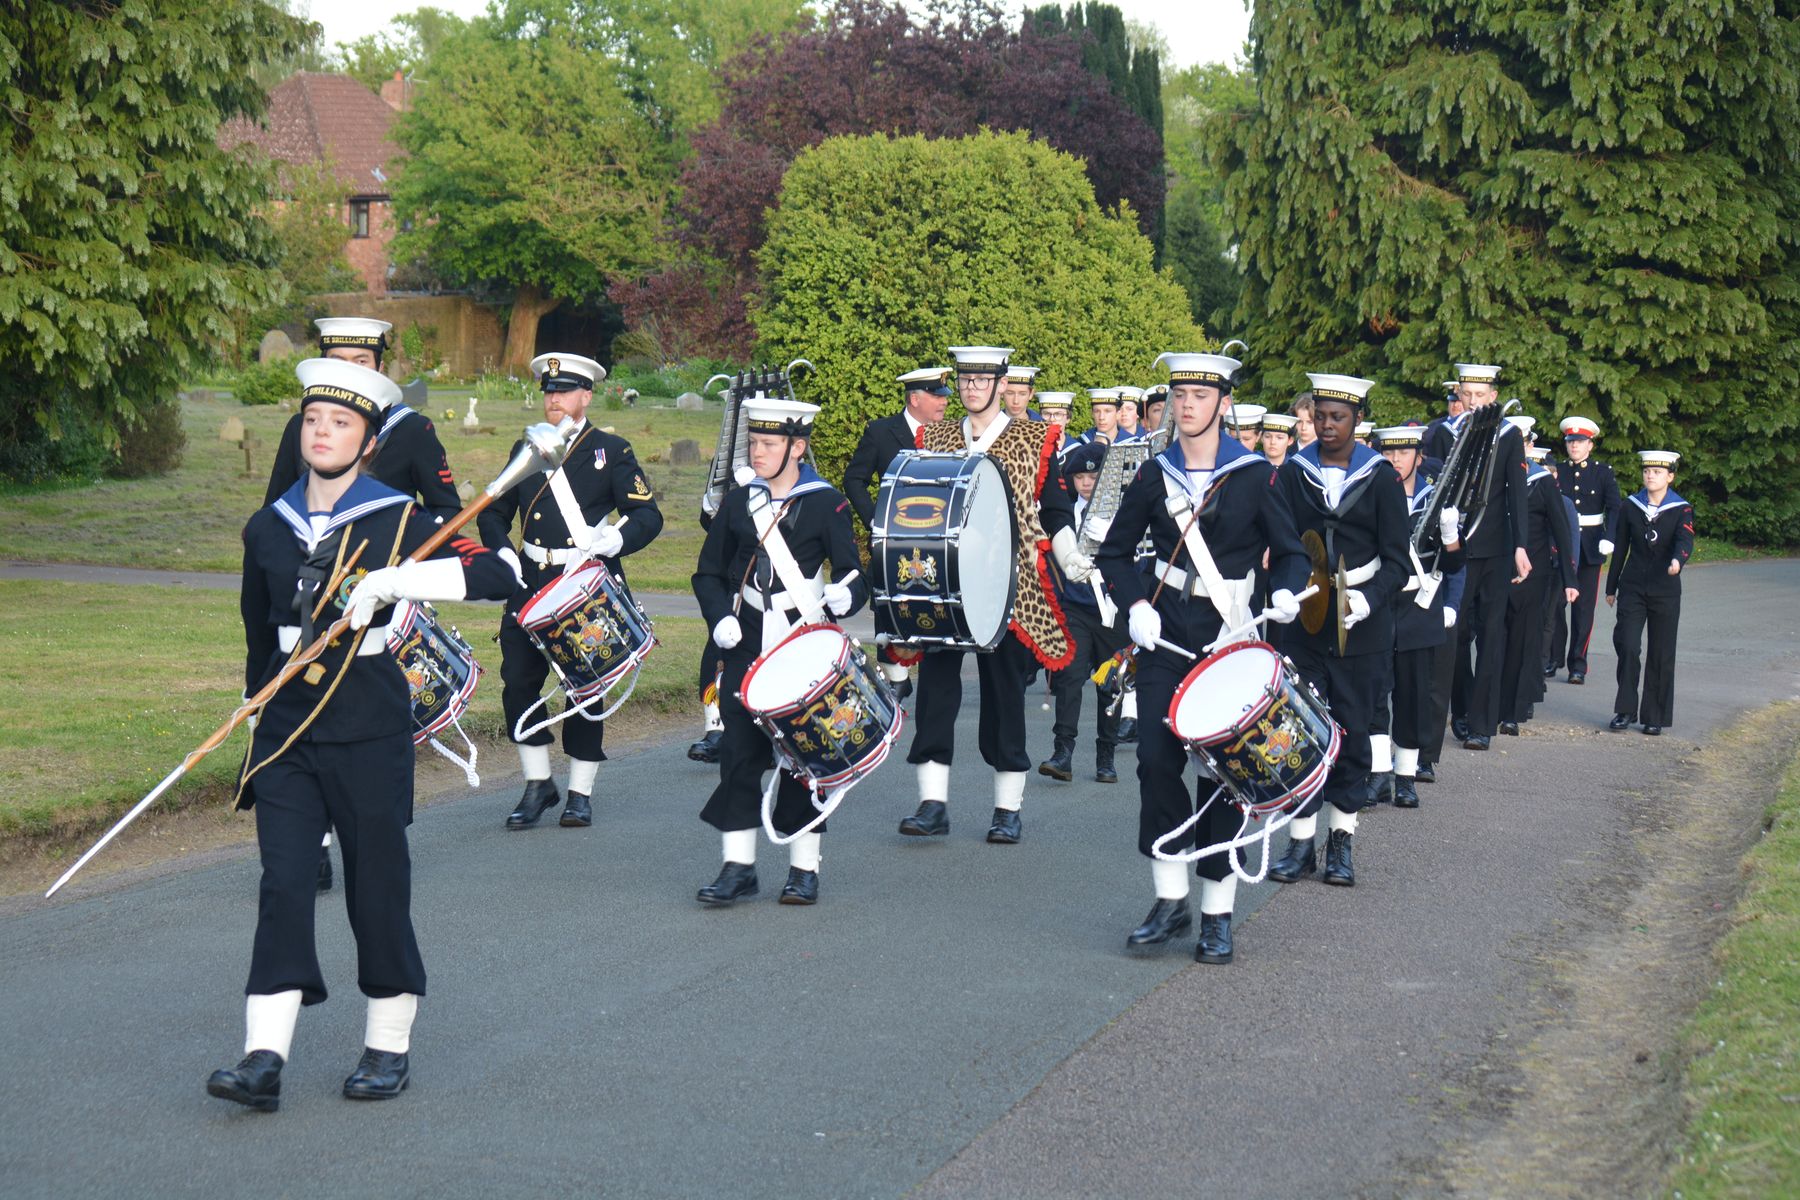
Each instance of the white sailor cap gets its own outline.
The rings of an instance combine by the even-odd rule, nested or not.
[[[400,386],[378,371],[340,359],[316,358],[296,363],[295,371],[302,388],[301,407],[317,402],[337,403],[362,415],[373,424],[377,424],[387,409],[401,400]]]
[[[1312,386],[1312,393],[1315,403],[1321,400],[1349,403],[1360,408],[1367,405],[1367,393],[1375,385],[1373,380],[1343,375],[1308,372],[1308,378]]]
[[[1198,384],[1217,387],[1227,392],[1243,362],[1225,355],[1204,353],[1164,352],[1158,356],[1153,365],[1166,365],[1170,376],[1169,385]]]
[[[1549,447],[1534,446],[1527,447],[1527,457],[1530,461],[1540,463],[1548,461],[1551,455],[1551,451]]]
[[[1266,407],[1252,404],[1235,404],[1224,414],[1228,426],[1239,430],[1260,429],[1267,412]]]
[[[949,347],[949,351],[956,362],[956,373],[966,375],[992,375],[1001,376],[1006,373],[1012,349],[1008,347],[976,346]]]
[[[1638,452],[1642,467],[1654,466],[1663,467],[1673,470],[1682,456],[1677,452],[1662,450],[1647,450]]]
[[[953,372],[948,367],[927,367],[914,370],[897,377],[897,381],[902,384],[904,392],[924,391],[939,396],[947,396],[950,391],[947,381]]]
[[[1115,387],[1107,388],[1092,388],[1086,389],[1090,402],[1090,407],[1105,405],[1117,406],[1119,402],[1119,389]]]
[[[1495,384],[1501,372],[1501,367],[1497,365],[1468,363],[1456,363],[1456,370],[1459,383],[1478,383]]]
[[[1505,418],[1507,423],[1519,429],[1522,435],[1528,440],[1534,437],[1535,418],[1528,415],[1513,415]]]
[[[318,331],[321,350],[340,348],[369,349],[379,354],[387,344],[387,336],[393,327],[390,322],[360,317],[328,317],[315,319],[314,323]]]
[[[1298,418],[1292,414],[1269,412],[1262,417],[1262,426],[1265,431],[1273,430],[1292,434],[1297,427]]]
[[[1008,363],[1005,376],[1008,382],[1033,383],[1041,368]]]
[[[1422,446],[1424,427],[1417,425],[1403,425],[1375,429],[1373,433],[1374,447],[1380,450],[1411,448],[1418,448]]]
[[[1158,383],[1152,385],[1144,390],[1144,403],[1146,407],[1151,404],[1166,401],[1170,385],[1166,383]]]
[[[820,410],[820,406],[784,398],[770,398],[759,393],[743,401],[749,433],[808,437],[815,417]]]
[[[1572,438],[1583,438],[1592,439],[1598,437],[1600,431],[1597,423],[1588,418],[1580,416],[1572,416],[1564,419],[1560,424],[1560,430],[1565,439]]]
[[[1045,391],[1037,393],[1035,400],[1040,410],[1067,410],[1072,407],[1076,394],[1071,392]]]
[[[535,357],[530,364],[530,369],[539,382],[542,390],[548,392],[575,390],[590,390],[600,381],[605,379],[606,373],[600,364],[590,358],[565,352],[551,352]]]
[[[1133,386],[1123,385],[1115,389],[1121,401],[1129,400],[1141,402],[1145,393],[1145,389]]]
[[[1374,434],[1376,427],[1373,421],[1365,420],[1357,423],[1354,429],[1354,437],[1359,440],[1364,440],[1369,438]]]

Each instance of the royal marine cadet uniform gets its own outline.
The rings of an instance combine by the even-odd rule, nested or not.
[[[583,419],[570,439],[562,465],[554,471],[534,473],[494,500],[479,517],[480,536],[486,546],[512,557],[511,535],[516,517],[520,530],[520,583],[508,599],[501,623],[503,705],[508,733],[518,745],[526,782],[523,797],[505,822],[508,829],[528,828],[561,799],[551,775],[548,747],[553,739],[549,729],[537,729],[521,742],[517,736],[522,718],[535,708],[551,664],[519,623],[518,613],[538,590],[585,561],[598,558],[615,578],[625,580],[620,558],[645,547],[660,533],[664,520],[629,442]],[[591,824],[591,790],[603,752],[604,724],[582,712],[562,721],[562,745],[572,761],[567,805],[559,823],[583,828]],[[530,367],[546,393],[589,392],[606,375],[597,362],[577,355],[553,352],[534,359]],[[607,526],[604,518],[616,512],[618,520]]]
[[[848,500],[802,461],[792,485],[780,498],[773,495],[768,479],[754,478],[728,492],[708,528],[691,583],[714,642],[722,650],[723,672],[719,690],[724,732],[719,749],[719,781],[700,813],[702,821],[722,831],[723,863],[719,877],[696,893],[700,903],[720,907],[759,894],[755,868],[757,830],[761,827],[762,774],[774,766],[770,740],[745,709],[740,693],[746,673],[758,658],[781,642],[808,612],[837,619],[851,615],[867,600]],[[779,775],[771,819],[777,832],[790,840],[790,872],[780,898],[782,904],[811,905],[817,901],[823,824],[805,835],[796,833],[817,817],[808,785],[778,766]],[[751,434],[786,436],[790,441],[809,436],[818,406],[761,395],[745,400],[745,417]],[[827,582],[823,570],[828,561],[838,581]],[[792,587],[812,592],[802,599],[789,589],[793,574]],[[791,557],[792,566],[785,575],[779,562]]]
[[[1614,731],[1627,730],[1634,720],[1641,723],[1645,734],[1656,735],[1672,723],[1676,645],[1682,593],[1681,574],[1694,549],[1693,508],[1670,487],[1659,504],[1651,501],[1647,488],[1636,493],[1624,504],[1617,531],[1618,540],[1605,583],[1608,600],[1616,604],[1614,647],[1618,662],[1614,717],[1609,727]],[[1661,466],[1672,472],[1681,457],[1672,451],[1639,451],[1644,467]],[[1642,641],[1648,628],[1647,647]]]
[[[1570,609],[1567,646],[1550,646],[1550,667],[1567,666],[1569,683],[1583,684],[1588,670],[1587,652],[1600,593],[1600,574],[1606,559],[1612,553],[1623,502],[1613,468],[1593,458],[1591,453],[1582,462],[1567,461],[1558,468],[1558,483],[1564,495],[1574,502],[1580,529],[1580,555],[1576,584],[1580,593]],[[1560,422],[1565,444],[1580,439],[1591,441],[1599,436],[1599,425],[1587,418],[1575,416]]]
[[[1318,691],[1345,734],[1339,756],[1322,789],[1292,822],[1288,851],[1270,869],[1270,878],[1289,883],[1316,869],[1313,840],[1319,808],[1327,807],[1329,830],[1324,882],[1347,886],[1355,884],[1351,847],[1359,810],[1366,802],[1371,753],[1368,731],[1385,660],[1391,661],[1394,644],[1394,598],[1410,573],[1406,549],[1410,532],[1405,494],[1393,466],[1368,446],[1353,442],[1348,467],[1327,467],[1321,462],[1322,442],[1317,440],[1290,457],[1278,473],[1280,484],[1302,537],[1311,532],[1321,540],[1326,555],[1328,613],[1338,612],[1336,573],[1342,567],[1347,583],[1344,649],[1340,652],[1336,617],[1328,617],[1315,634],[1298,623],[1286,629],[1282,646],[1302,677]],[[1334,401],[1364,411],[1370,380],[1338,375],[1310,374],[1315,406]]]

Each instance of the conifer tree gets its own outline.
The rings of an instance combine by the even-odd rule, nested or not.
[[[1421,415],[1451,360],[1497,361],[1507,368],[1502,391],[1544,421],[1581,411],[1603,426],[1602,453],[1635,469],[1630,450],[1655,445],[1684,453],[1680,490],[1697,504],[1708,531],[1753,540],[1800,542],[1800,413],[1792,397],[1800,372],[1800,26],[1795,4],[1770,0],[1604,0],[1572,6],[1561,0],[1415,0],[1407,5],[1326,0],[1260,0],[1251,21],[1258,102],[1210,121],[1207,154],[1227,185],[1226,203],[1246,277],[1236,318],[1266,397],[1279,404],[1311,368],[1364,374],[1380,381],[1378,417]]]

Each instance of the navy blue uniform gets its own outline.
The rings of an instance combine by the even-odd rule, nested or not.
[[[364,466],[365,475],[408,496],[416,495],[427,513],[441,520],[454,516],[462,507],[443,446],[429,418],[397,402],[388,409],[378,436],[378,448],[372,461]],[[297,481],[304,477],[307,469],[300,452],[301,414],[297,413],[287,422],[277,449],[264,502],[266,506],[274,503]]]
[[[1668,575],[1670,562],[1686,564],[1694,549],[1693,507],[1671,489],[1652,515],[1647,492],[1640,490],[1623,505],[1617,532],[1619,536],[1606,579],[1606,594],[1617,597],[1614,646],[1618,659],[1618,687],[1613,710],[1653,727],[1672,725],[1675,655],[1681,600],[1681,574]],[[1641,701],[1639,693],[1640,671],[1643,679]],[[1648,647],[1642,644],[1648,626]]]
[[[1452,710],[1466,719],[1471,736],[1491,737],[1495,732],[1502,703],[1502,681],[1506,636],[1506,614],[1515,570],[1515,550],[1526,545],[1527,529],[1526,456],[1521,432],[1509,422],[1501,423],[1485,506],[1474,532],[1464,531],[1466,575],[1463,602],[1458,621],[1458,652],[1452,694]],[[1469,413],[1457,421],[1458,428]]]

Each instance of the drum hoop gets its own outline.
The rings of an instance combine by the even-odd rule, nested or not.
[[[774,718],[780,715],[751,711],[751,718],[771,740],[777,758],[782,759],[781,767],[823,789],[869,775],[884,761],[904,729],[906,710],[896,704],[894,725],[871,750],[871,756],[846,765],[844,769],[828,776],[815,776],[807,768],[807,763],[786,748],[787,737]]]
[[[1181,733],[1175,723],[1175,716],[1186,693],[1207,667],[1227,656],[1248,649],[1264,649],[1276,658],[1275,672],[1264,686],[1262,701],[1242,715],[1239,721],[1249,721],[1267,711],[1278,692],[1274,685],[1283,678],[1283,661],[1278,651],[1266,642],[1256,640],[1235,643],[1219,648],[1206,656],[1191,669],[1173,694],[1168,712],[1164,717],[1165,724],[1178,739],[1204,745],[1216,744],[1228,735],[1242,736],[1243,726],[1236,723],[1205,736],[1189,738]]]
[[[452,700],[445,703],[441,715],[428,725],[419,727],[415,735],[415,744],[436,734],[446,727],[456,723],[467,709],[478,682],[483,673],[483,669],[478,662],[471,659],[471,670],[465,684],[459,688]]]
[[[576,588],[570,600],[543,613],[533,613],[534,608],[551,592],[565,583],[572,582],[592,570],[603,582],[611,577],[603,563],[595,561],[586,564],[572,572],[566,572],[544,583],[520,609],[516,618],[522,626],[544,626],[562,618],[575,608],[592,599],[595,593],[585,588]]]
[[[834,622],[826,621],[796,627],[773,647],[759,655],[748,668],[738,690],[738,697],[748,713],[776,716],[784,715],[808,704],[825,691],[831,678],[822,679],[808,692],[798,699],[783,703],[780,707],[767,709],[753,708],[745,698],[750,692],[753,678],[760,668],[791,641],[804,634],[827,630],[838,633],[842,637],[836,662],[841,670],[849,667],[852,642],[847,632]]]

